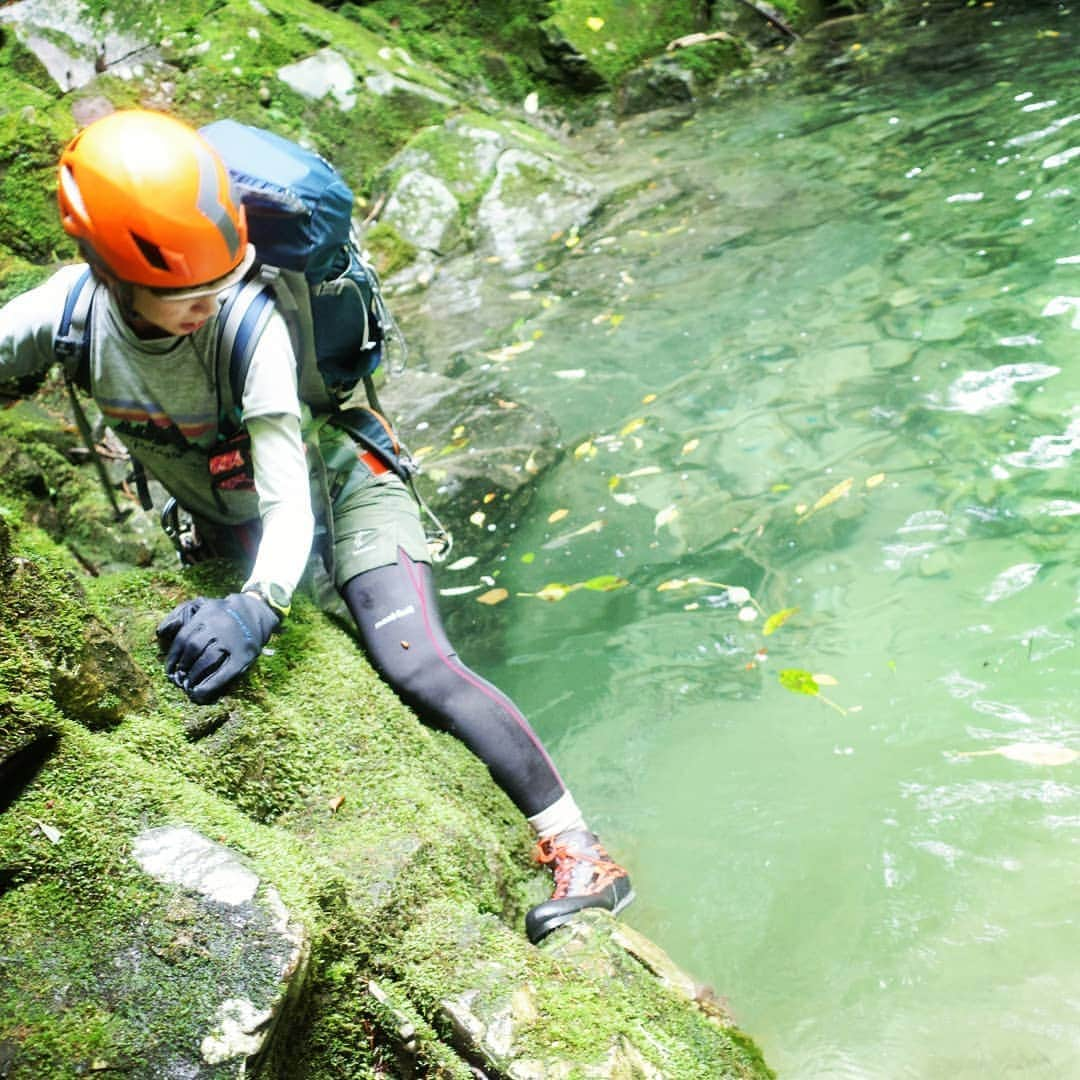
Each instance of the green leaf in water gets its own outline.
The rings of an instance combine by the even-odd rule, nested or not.
[[[594,577],[582,583],[586,589],[598,591],[610,591],[621,588],[629,584],[627,580],[615,575],[608,574]]]
[[[813,696],[819,695],[820,688],[812,673],[803,669],[782,669],[778,674],[779,681],[783,687],[793,692]]]

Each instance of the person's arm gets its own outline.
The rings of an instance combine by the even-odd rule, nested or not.
[[[219,599],[197,598],[180,605],[157,627],[158,638],[168,649],[165,664],[167,675],[198,704],[211,704],[254,662],[288,610],[290,598],[306,565],[314,530],[306,462],[301,433],[295,362],[284,321],[275,316],[268,325],[253,356],[243,399],[243,421],[251,438],[252,463],[263,531],[252,572],[241,591]]]
[[[55,360],[53,344],[69,289],[82,272],[84,266],[65,267],[41,285],[14,298],[0,308],[0,394],[7,399],[30,393]]]
[[[246,423],[250,433],[256,490],[258,495],[262,534],[255,561],[242,592],[256,585],[275,585],[284,593],[286,607],[302,575],[310,552],[314,528],[314,518],[311,506],[307,465],[297,416],[277,414],[253,418]]]

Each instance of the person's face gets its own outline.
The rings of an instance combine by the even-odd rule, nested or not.
[[[142,286],[133,286],[132,308],[137,316],[171,336],[182,336],[191,334],[201,327],[218,309],[219,293],[210,293],[186,299],[173,299],[159,295],[150,289]]]

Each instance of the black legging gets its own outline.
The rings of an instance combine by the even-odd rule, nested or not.
[[[399,552],[398,562],[353,576],[340,590],[358,629],[365,652],[375,669],[426,724],[457,736],[486,765],[494,779],[526,817],[533,816],[559,799],[567,790],[536,734],[509,698],[462,663],[447,640],[440,618],[430,567]]]

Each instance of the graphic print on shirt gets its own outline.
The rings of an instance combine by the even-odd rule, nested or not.
[[[216,430],[216,418],[203,414],[192,416],[170,416],[158,403],[115,399],[99,396],[97,400],[107,421],[121,439],[152,445],[159,449],[186,450]]]

